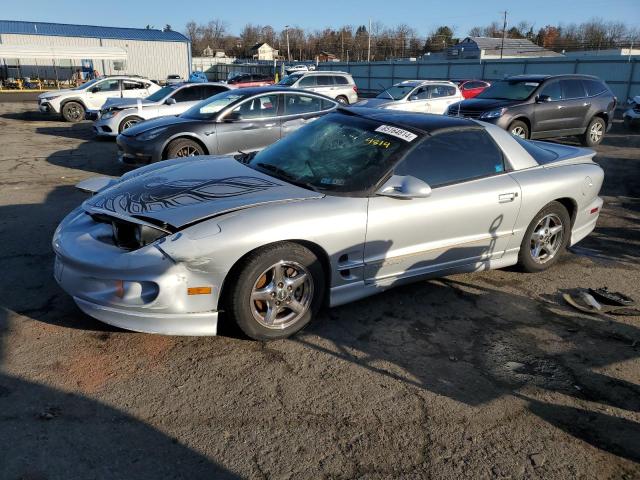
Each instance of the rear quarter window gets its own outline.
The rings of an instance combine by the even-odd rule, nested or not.
[[[535,142],[523,139],[519,137],[514,136],[513,138],[531,155],[538,164],[543,165],[555,161],[559,156],[554,152],[544,148]]]
[[[349,83],[348,79],[346,77],[342,76],[335,76],[335,83],[338,85],[348,85]]]
[[[595,96],[608,90],[607,86],[603,82],[596,80],[583,80],[582,82],[584,86],[587,96]]]

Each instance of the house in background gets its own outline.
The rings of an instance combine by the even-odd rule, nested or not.
[[[275,49],[268,44],[264,42],[257,44],[250,48],[250,52],[253,59],[260,60],[267,60],[265,61],[275,60],[279,58],[278,49]]]
[[[335,55],[331,53],[325,51],[321,51],[318,56],[318,61],[321,62],[337,62],[341,60]]]
[[[483,37],[467,37],[459,43],[447,48],[447,60],[462,59],[485,59],[518,58],[553,57],[562,57],[563,55],[548,49],[541,47],[526,39],[505,38],[503,43],[503,38]]]

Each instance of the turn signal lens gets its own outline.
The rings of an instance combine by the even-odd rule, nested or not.
[[[212,292],[212,288],[210,287],[192,287],[188,288],[188,295],[204,295],[211,294]]]
[[[597,207],[594,208],[590,210],[590,214],[594,214],[594,213],[598,212],[599,208]]]
[[[116,282],[115,293],[117,297],[122,298],[124,297],[124,281],[122,280],[116,280]]]

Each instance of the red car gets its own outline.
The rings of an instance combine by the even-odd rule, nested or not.
[[[467,99],[472,98],[476,96],[491,85],[489,82],[478,80],[458,80],[456,82],[464,98]]]
[[[230,78],[227,82],[229,84],[239,88],[246,87],[257,87],[270,85],[274,84],[274,78],[268,75],[258,74],[240,73]]]

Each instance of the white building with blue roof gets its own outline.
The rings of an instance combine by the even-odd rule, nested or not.
[[[153,29],[143,29],[4,20],[0,20],[0,78],[34,77],[64,80],[69,79],[77,70],[105,75],[127,74],[144,76],[152,80],[165,80],[169,74],[188,78],[191,67],[191,49],[189,39],[178,32]]]

